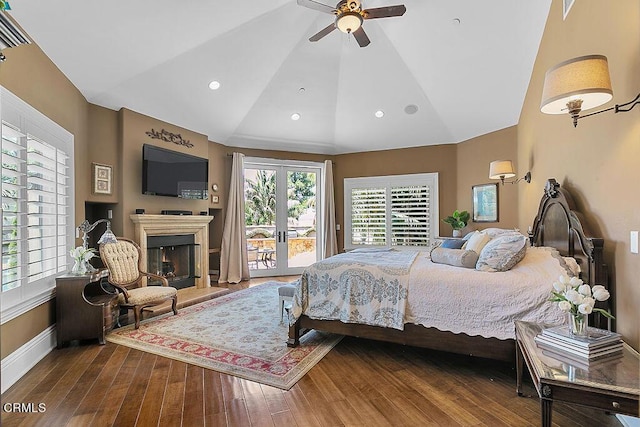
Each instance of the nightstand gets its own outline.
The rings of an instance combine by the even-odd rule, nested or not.
[[[56,321],[57,347],[61,348],[65,343],[72,340],[93,339],[97,338],[100,344],[105,345],[105,335],[113,326],[117,313],[117,294],[107,292],[101,285],[101,279],[109,274],[106,269],[93,274],[79,275],[64,274],[56,279]]]
[[[541,407],[541,423],[543,427],[551,426],[552,410],[552,402],[559,401],[601,409],[605,411],[635,416],[639,416],[640,376],[638,370],[640,354],[624,343],[623,356],[610,361],[583,368],[544,354],[534,341],[534,337],[543,331],[546,325],[516,320],[515,325],[517,348],[516,352],[517,392],[521,395],[523,364],[526,364],[540,399]]]

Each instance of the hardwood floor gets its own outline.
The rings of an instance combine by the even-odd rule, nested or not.
[[[2,403],[33,403],[35,408],[41,403],[46,404],[46,412],[20,413],[2,412],[2,426],[9,426],[276,426],[536,426],[540,424],[538,399],[530,380],[525,382],[525,397],[517,397],[515,390],[515,371],[511,364],[402,346],[346,337],[289,391],[285,391],[110,343],[100,346],[93,342],[78,344],[51,352],[2,396]],[[554,403],[553,420],[556,426],[620,426],[616,418],[599,411]],[[266,280],[253,280],[236,288],[256,285]]]

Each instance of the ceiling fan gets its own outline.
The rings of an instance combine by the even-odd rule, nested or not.
[[[345,33],[353,35],[360,47],[365,47],[370,44],[370,40],[362,28],[363,20],[382,18],[388,17],[401,16],[407,11],[405,5],[399,5],[368,9],[363,9],[359,0],[343,0],[339,1],[335,8],[313,0],[297,0],[297,4],[308,8],[335,15],[335,22],[320,31],[308,39],[312,42],[316,42],[330,33],[336,28]]]

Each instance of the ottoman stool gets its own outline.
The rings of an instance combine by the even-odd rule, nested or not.
[[[294,294],[296,289],[295,285],[283,285],[278,288],[279,300],[279,308],[281,319],[281,323],[283,319],[284,305],[286,301],[292,302]]]

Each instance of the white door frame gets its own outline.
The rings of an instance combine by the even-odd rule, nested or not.
[[[324,164],[319,162],[271,159],[269,158],[247,157],[244,162],[245,169],[263,169],[276,171],[276,231],[274,235],[276,242],[276,264],[274,268],[262,269],[250,269],[251,277],[260,277],[294,275],[303,273],[304,267],[288,267],[288,230],[287,215],[288,211],[287,182],[287,171],[305,171],[317,173],[316,180],[316,260],[321,259],[321,237],[323,233],[323,221],[322,217],[324,200],[322,184],[324,177]]]

